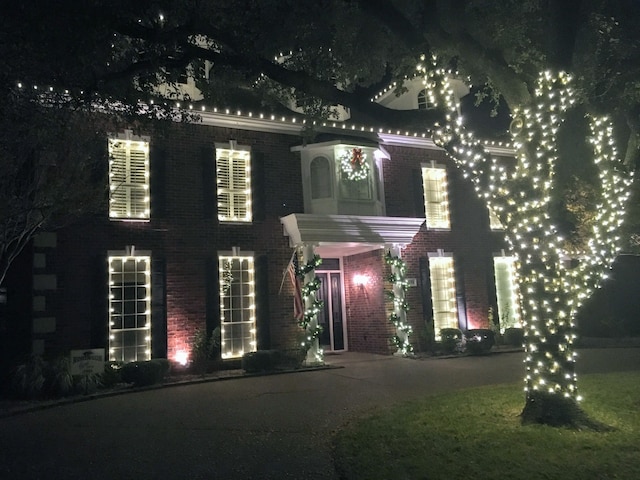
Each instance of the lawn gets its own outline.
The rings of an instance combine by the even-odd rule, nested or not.
[[[486,479],[533,480],[640,479],[640,372],[583,376],[578,379],[583,398],[582,407],[591,417],[614,428],[609,432],[578,431],[540,426],[521,426],[518,417],[525,401],[521,385],[508,385],[471,389],[449,394],[429,397],[377,413],[351,423],[336,434],[334,441],[336,466],[342,479],[398,479],[457,479]]]

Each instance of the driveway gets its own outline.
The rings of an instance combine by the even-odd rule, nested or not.
[[[168,388],[99,399],[0,419],[0,479],[23,479],[336,479],[331,456],[331,433],[354,416],[415,397],[473,386],[520,381],[523,375],[523,353],[507,353],[481,357],[415,360],[393,357],[349,353],[327,357],[327,362],[340,368],[311,372],[248,378]],[[640,348],[581,350],[577,371],[585,373],[640,369]]]

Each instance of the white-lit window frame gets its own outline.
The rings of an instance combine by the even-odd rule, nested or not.
[[[132,130],[127,130],[118,134],[110,134],[108,140],[109,166],[109,219],[115,221],[129,221],[148,222],[150,219],[150,196],[149,198],[150,168],[149,152],[150,146],[150,137],[146,136],[134,136]],[[112,154],[118,143],[125,143],[125,148],[130,149],[126,154],[123,169],[126,173],[127,181],[117,185],[113,179],[116,160]],[[134,148],[143,150],[145,155],[144,164],[144,182],[131,182],[131,161],[130,150]],[[119,189],[124,189],[126,192],[126,199],[124,207],[128,212],[123,216],[119,215],[117,211],[111,208],[111,205],[117,201],[113,196],[113,192]],[[136,216],[132,214],[132,207],[131,192],[136,189],[142,189],[144,194],[143,200],[142,213]]]
[[[440,331],[443,328],[459,328],[455,274],[455,267],[452,254],[445,252],[440,251],[428,253],[429,263],[429,267],[432,301],[432,309],[434,326],[435,340],[437,341],[441,340]],[[448,263],[447,276],[441,280],[436,277],[436,268],[441,268],[439,264]],[[449,303],[449,309],[445,310],[435,309],[442,303]],[[444,290],[437,284],[443,282],[447,284]],[[447,316],[451,316],[452,320],[447,320]]]
[[[245,353],[256,351],[257,347],[256,330],[255,285],[255,268],[254,253],[242,251],[241,253],[227,252],[220,251],[218,255],[219,281],[220,309],[221,347],[221,353],[222,359],[228,359],[241,358]],[[248,320],[243,320],[239,322],[228,322],[228,309],[225,308],[225,299],[228,295],[229,290],[226,285],[227,279],[225,275],[226,266],[226,262],[238,259],[241,265],[243,260],[247,260],[249,267],[247,268],[248,276],[248,280],[246,284],[249,290],[246,295],[241,295],[240,299],[249,298],[250,304],[247,309],[241,308],[243,315],[245,311],[248,316]],[[249,329],[248,334],[249,341],[248,345],[243,345],[241,349],[234,349],[229,334],[230,325],[240,325]],[[238,281],[235,278],[231,281]]]
[[[220,222],[239,223],[252,223],[252,195],[251,172],[251,164],[252,156],[250,147],[243,145],[237,145],[233,140],[228,143],[216,143],[216,196],[218,207],[218,219]],[[227,162],[229,169],[228,184],[232,183],[234,164],[234,159],[240,159],[241,157],[245,162],[244,170],[245,184],[241,187],[231,187],[227,188],[221,186],[221,162]],[[244,207],[246,212],[244,216],[238,216],[237,211],[240,207],[235,205],[234,195],[238,195],[244,197]],[[223,211],[225,207],[224,203],[220,197],[224,194],[229,194],[229,212]]]
[[[493,255],[493,259],[495,283],[496,293],[497,313],[500,323],[500,330],[502,334],[506,328],[511,327],[522,328],[519,301],[519,287],[517,277],[516,257],[507,255],[501,253]],[[500,262],[508,264],[507,269],[509,277],[508,281],[510,285],[510,290],[507,298],[504,298],[503,292],[499,287],[499,275],[497,265]],[[505,325],[505,320],[506,314],[504,310],[505,304],[509,310],[508,315],[513,319],[509,325]]]
[[[447,231],[451,229],[451,224],[449,203],[448,180],[448,174],[445,166],[432,162],[428,164],[423,164],[421,169],[424,199],[426,225],[429,230],[442,230]],[[439,202],[429,202],[429,193],[431,190],[427,189],[427,181],[432,182],[439,182],[437,192],[444,198]],[[440,218],[433,218],[432,211],[434,209],[429,206],[433,204],[437,204],[439,209],[443,210],[443,214],[439,215]],[[430,174],[438,174],[440,178],[430,179],[426,177]]]
[[[126,331],[139,331],[146,332],[145,341],[145,353],[143,358],[136,358],[136,360],[145,361],[151,359],[151,258],[151,251],[136,251],[135,253],[123,251],[108,251],[108,292],[109,314],[109,343],[108,352],[110,361],[119,361],[122,359],[115,355],[115,349],[112,344],[116,334]],[[145,280],[146,297],[144,299],[146,306],[145,310],[146,320],[144,328],[114,329],[114,323],[113,319],[114,313],[112,288],[116,286],[113,277],[116,272],[113,269],[112,262],[118,259],[135,262],[146,261]]]

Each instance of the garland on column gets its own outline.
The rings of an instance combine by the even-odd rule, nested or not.
[[[397,256],[392,256],[390,251],[385,254],[385,262],[392,267],[392,273],[387,276],[387,280],[392,283],[392,287],[391,291],[387,291],[388,298],[393,301],[393,311],[390,315],[389,320],[395,326],[396,332],[391,339],[392,343],[397,347],[398,351],[404,355],[412,353],[413,349],[409,339],[413,332],[411,326],[405,323],[406,317],[406,313],[409,309],[405,296],[408,286],[406,279],[406,265],[404,261]]]
[[[301,292],[305,309],[302,318],[298,321],[298,325],[305,331],[305,339],[300,343],[305,355],[311,347],[315,339],[319,337],[323,329],[318,325],[309,331],[309,326],[312,321],[322,309],[324,302],[320,300],[315,299],[310,308],[306,308],[306,301],[312,294],[315,298],[316,293],[320,287],[321,281],[316,275],[314,279],[307,283],[302,285]],[[317,268],[322,262],[320,255],[314,255],[313,259],[309,260],[303,267],[297,267],[295,273],[300,282],[304,282],[305,275]],[[321,361],[322,357],[317,360]]]

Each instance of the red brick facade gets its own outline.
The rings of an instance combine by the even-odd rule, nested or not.
[[[105,212],[57,232],[56,246],[46,252],[46,270],[57,277],[57,287],[47,294],[46,310],[37,314],[55,318],[55,331],[33,334],[34,339],[44,340],[45,353],[63,352],[73,348],[106,347],[107,326],[107,252],[135,245],[136,250],[151,252],[152,261],[164,266],[163,278],[165,324],[154,322],[154,354],[174,359],[178,351],[190,349],[190,340],[198,329],[210,330],[219,323],[217,252],[239,247],[242,252],[252,252],[256,262],[256,320],[258,348],[294,349],[300,333],[293,316],[292,286],[284,274],[292,251],[279,218],[304,211],[300,156],[290,148],[303,143],[302,137],[289,131],[257,131],[246,124],[236,129],[212,125],[178,124],[151,133],[151,220],[147,222],[110,221]],[[440,249],[454,255],[459,302],[464,308],[460,328],[484,327],[489,306],[494,303],[492,253],[501,249],[501,235],[489,230],[487,211],[445,153],[423,144],[412,146],[405,140],[406,147],[380,143],[390,158],[383,161],[386,214],[390,217],[424,217],[424,204],[416,188],[421,164],[432,161],[447,167],[452,226],[450,231],[430,231],[423,225],[411,243],[404,247],[401,254],[407,265],[407,277],[417,282],[406,292],[409,304],[408,321],[414,328],[413,344],[419,348],[432,318],[428,300],[429,286],[424,283],[429,253]],[[394,351],[389,341],[395,330],[389,320],[390,306],[384,295],[389,268],[384,261],[384,244],[370,251],[342,257],[347,349],[388,354]],[[202,152],[212,152],[214,143],[231,141],[251,147],[254,172],[261,177],[252,186],[263,191],[254,198],[254,221],[248,225],[219,223],[215,207],[215,179],[207,174],[215,158]],[[365,285],[354,285],[356,273],[366,279]],[[154,162],[162,162],[162,169],[154,169]],[[167,338],[157,340],[158,331]]]

